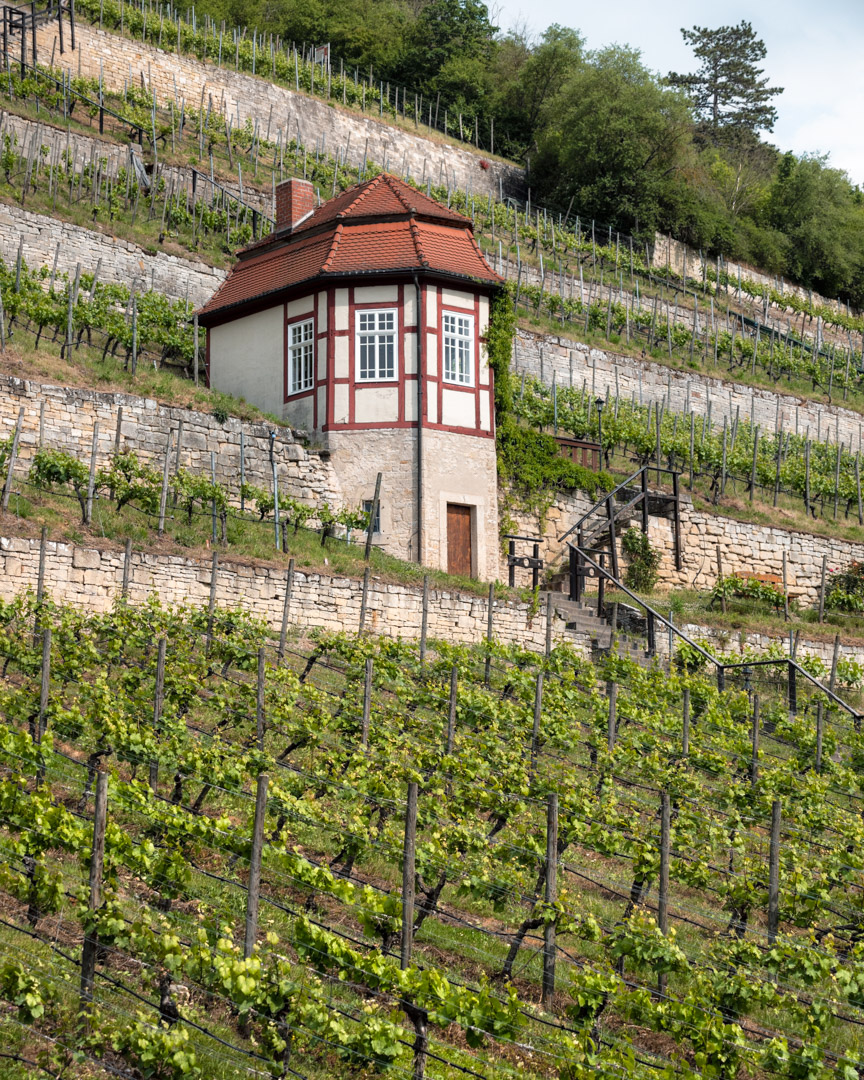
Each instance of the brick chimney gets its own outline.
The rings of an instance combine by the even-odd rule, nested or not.
[[[276,231],[280,231],[293,228],[314,209],[315,203],[313,186],[311,182],[295,178],[290,178],[276,187]]]

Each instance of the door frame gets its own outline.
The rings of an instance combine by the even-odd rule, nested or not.
[[[481,578],[481,568],[485,568],[487,556],[485,530],[481,525],[482,516],[485,509],[485,501],[482,496],[470,495],[461,492],[439,491],[439,557],[438,562],[439,568],[446,572],[448,565],[447,503],[470,507],[471,551],[471,578]]]

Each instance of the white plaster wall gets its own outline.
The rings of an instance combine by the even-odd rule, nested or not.
[[[399,392],[396,384],[392,386],[382,386],[359,388],[355,392],[355,423],[383,423],[394,422],[398,420]]]
[[[443,306],[452,306],[466,308],[473,312],[474,308],[474,298],[473,294],[446,288],[443,288],[441,296]]]
[[[210,384],[214,388],[244,399],[265,411],[280,415],[284,413],[284,383],[283,360],[284,335],[283,324],[283,305],[278,306],[210,328]]]
[[[398,285],[381,285],[379,286],[366,286],[354,288],[355,307],[361,307],[365,304],[394,303],[398,301]]]
[[[441,422],[447,426],[463,427],[474,429],[476,424],[475,394],[451,389],[444,387],[442,394],[442,413]]]

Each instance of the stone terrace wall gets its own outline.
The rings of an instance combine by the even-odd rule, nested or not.
[[[272,106],[271,132],[283,129],[309,147],[323,138],[326,153],[347,149],[347,160],[358,165],[366,152],[373,161],[403,175],[408,169],[415,179],[423,177],[485,195],[489,193],[522,196],[525,172],[517,166],[490,160],[484,170],[480,155],[449,143],[422,137],[342,107],[288,89],[250,75],[230,71],[137,42],[79,23],[76,27],[76,41],[79,51],[71,62],[75,71],[98,80],[101,66],[106,87],[122,91],[125,79],[138,83],[141,77],[155,90],[160,104],[176,96],[197,108],[202,96],[212,96],[213,107],[232,117],[258,119],[266,130]],[[38,32],[39,62],[49,64],[57,31],[50,23]]]
[[[739,272],[743,280],[749,279],[766,287],[776,289],[786,295],[794,296],[803,301],[812,299],[813,305],[829,308],[841,313],[847,313],[847,305],[835,299],[826,298],[803,287],[780,279],[774,275],[767,274],[747,264],[724,259],[720,267],[730,278],[730,292],[733,288],[732,279],[737,279]],[[686,261],[687,278],[701,277],[704,264],[710,270],[716,270],[716,260],[710,257],[703,259],[700,253],[681,242],[656,233],[651,265],[661,269],[667,266],[679,274],[684,274]]]
[[[244,435],[246,481],[269,490],[272,486],[272,474],[269,458],[269,424],[249,424],[232,417],[223,424],[210,414],[158,404],[155,400],[124,394],[56,386],[0,375],[0,437],[5,438],[14,427],[20,406],[25,409],[19,452],[18,476],[23,476],[29,461],[39,446],[41,424],[45,447],[65,450],[89,462],[94,424],[99,422],[98,465],[103,466],[114,449],[119,411],[122,407],[120,449],[134,450],[141,459],[161,469],[168,435],[173,433],[172,465],[177,465],[177,436],[180,431],[179,466],[210,475],[210,451],[215,453],[217,479],[237,492],[240,482],[240,434]],[[306,449],[289,428],[279,428],[275,444],[280,490],[308,501],[326,500],[334,506],[343,504],[341,489],[330,464],[318,452]]]
[[[864,560],[864,545],[798,531],[741,522],[719,515],[707,515],[694,509],[688,496],[684,493],[681,515],[683,567],[680,572],[675,570],[673,527],[670,519],[652,516],[649,520],[649,539],[662,556],[659,572],[659,585],[671,588],[711,589],[717,578],[716,549],[720,544],[723,574],[748,571],[782,576],[783,552],[787,557],[787,579],[791,596],[806,607],[818,603],[823,554],[830,569],[844,568],[853,561]],[[549,511],[542,531],[535,515],[516,515],[517,532],[522,535],[541,535],[541,555],[550,567],[557,568],[563,557],[562,544],[559,539],[580,516],[590,509],[592,502],[580,492],[566,492],[561,494]],[[530,580],[530,571],[517,570],[516,586],[526,586]],[[500,575],[506,581],[506,561],[502,559]],[[519,553],[528,554],[526,546],[520,544]]]
[[[46,549],[46,588],[55,601],[71,603],[91,611],[107,611],[121,590],[124,557],[122,552],[49,542]],[[289,609],[289,626],[293,631],[318,627],[332,631],[356,632],[359,626],[362,581],[296,571]],[[173,556],[134,553],[129,576],[129,599],[141,604],[155,591],[164,604],[207,604],[211,580],[211,564]],[[275,633],[280,629],[287,581],[286,569],[235,563],[227,559],[218,566],[216,600],[219,606],[241,608],[266,621]],[[372,577],[367,604],[367,630],[386,637],[418,638],[422,615],[422,592],[409,586],[383,583]],[[486,599],[433,588],[429,597],[428,636],[468,644],[485,639],[488,612]],[[39,557],[39,540],[16,537],[0,537],[0,597],[8,600],[26,588],[35,588]],[[517,644],[539,652],[545,647],[545,620],[542,614],[532,617],[527,604],[496,602],[493,615],[494,637],[501,642]],[[682,628],[691,637],[708,638],[718,650],[735,650],[740,636],[689,623]],[[589,635],[568,631],[556,613],[552,634],[553,643],[566,642],[587,656],[591,648]],[[808,652],[830,662],[833,643],[801,640],[798,657]],[[761,651],[777,640],[763,634],[749,634],[745,643]],[[668,635],[658,632],[657,646],[661,661],[668,653]],[[841,645],[841,658],[860,659],[861,648]]]
[[[0,138],[7,134],[17,139],[19,152],[26,152],[35,136],[38,145],[50,147],[49,160],[53,159],[56,147],[63,154],[68,150],[75,169],[80,169],[94,160],[104,160],[112,171],[129,165],[130,147],[112,142],[95,134],[91,136],[26,119],[0,110]],[[164,177],[169,188],[175,192],[192,190],[192,170],[163,164],[159,162],[158,173]],[[273,216],[272,194],[259,192],[246,186],[243,191],[244,201],[269,216]],[[210,189],[207,177],[199,175],[197,183],[198,197],[209,197]],[[240,195],[238,184],[222,180],[223,186],[236,198]]]
[[[752,649],[758,652],[765,652],[779,643],[785,650],[784,655],[788,656],[790,644],[788,635],[771,635],[763,633],[733,631],[691,623],[681,623],[680,630],[693,640],[709,642],[708,649],[716,655],[723,653],[743,655],[744,651]],[[821,659],[830,670],[834,648],[833,640],[807,640],[800,638],[796,654],[799,664],[807,655]],[[839,659],[861,662],[864,651],[860,645],[840,643]],[[668,660],[669,652],[668,630],[664,626],[656,634],[656,649],[661,660]],[[673,644],[673,652],[677,650],[680,640],[676,638]],[[837,691],[842,698],[846,698],[846,693],[842,687]],[[741,686],[740,673],[737,674],[736,685]]]
[[[81,547],[54,542],[47,544],[45,586],[54,599],[97,611],[108,610],[122,588],[124,552]],[[297,628],[321,627],[328,630],[354,632],[359,628],[362,581],[296,571],[289,611],[290,625]],[[138,604],[156,591],[164,604],[205,604],[209,600],[211,565],[184,558],[135,553],[131,559],[129,597]],[[241,608],[267,621],[274,631],[280,628],[288,573],[284,568],[246,565],[225,560],[218,569],[216,599],[219,606]],[[420,636],[423,591],[403,585],[389,584],[371,579],[367,604],[366,629],[383,636],[415,638]],[[485,638],[488,612],[486,599],[432,588],[430,592],[428,635],[462,643],[478,642]],[[35,587],[39,555],[39,540],[1,537],[0,542],[0,596],[8,599],[28,587]],[[541,614],[532,618],[528,605],[496,602],[494,612],[494,636],[501,641],[540,651],[545,646],[545,619]],[[565,640],[587,650],[588,637],[567,632],[563,621],[556,616],[553,626],[553,641]]]
[[[664,553],[659,575],[661,583],[676,587],[688,587],[701,590],[710,588],[717,580],[716,552],[719,543],[724,574],[742,571],[781,575],[784,551],[787,557],[787,578],[791,595],[805,606],[811,606],[818,602],[823,554],[827,557],[828,570],[845,568],[853,561],[864,561],[864,545],[771,526],[763,526],[705,514],[685,504],[682,508],[683,571],[676,573],[673,562],[673,533],[671,519],[651,518],[648,537]]]
[[[187,300],[196,307],[205,303],[225,278],[226,271],[162,252],[151,255],[130,242],[6,204],[0,204],[0,254],[9,266],[17,257],[19,242],[23,239],[23,259],[33,270],[43,266],[52,267],[56,252],[58,272],[73,272],[79,262],[84,272],[94,272],[101,259],[100,279],[104,281],[122,282],[140,292],[151,288],[175,300]]]
[[[591,348],[586,344],[554,335],[538,335],[520,330],[517,336],[513,368],[518,375],[524,372],[551,386],[554,377],[560,387],[572,385],[579,390],[583,387],[608,399],[615,395],[644,403],[663,402],[666,408],[681,413],[692,411],[699,416],[708,415],[721,424],[724,415],[732,419],[738,410],[741,419],[753,417],[763,431],[774,431],[777,423],[782,422],[783,430],[805,434],[809,427],[811,438],[843,442],[855,452],[861,450],[864,416],[839,406],[824,405],[792,395],[753,388],[723,379],[710,377]]]

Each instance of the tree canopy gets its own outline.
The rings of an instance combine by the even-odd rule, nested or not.
[[[685,75],[669,73],[669,84],[686,90],[703,125],[716,139],[723,129],[738,131],[772,130],[777,118],[777,111],[770,100],[783,92],[783,87],[768,87],[768,79],[757,65],[767,56],[764,42],[757,38],[750,23],[744,20],[736,26],[723,26],[713,29],[695,26],[691,30],[681,29],[684,40],[691,46],[701,65],[697,72]]]
[[[681,30],[700,65],[694,73],[660,76],[646,67],[637,49],[617,46],[589,52],[579,31],[554,24],[536,39],[521,29],[500,33],[482,0],[198,0],[196,7],[228,25],[253,27],[279,35],[284,43],[331,43],[334,57],[363,78],[395,84],[418,96],[455,130],[460,113],[467,133],[479,132],[481,148],[487,149],[493,121],[496,152],[528,165],[532,199],[650,240],[657,229],[711,253],[751,261],[768,271],[864,306],[864,202],[860,191],[822,157],[786,155],[759,136],[774,127],[779,87],[771,86],[762,66],[768,54],[750,24]]]

